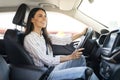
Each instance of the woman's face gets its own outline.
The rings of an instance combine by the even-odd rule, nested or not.
[[[46,15],[44,11],[40,10],[38,10],[34,16],[31,21],[33,23],[34,27],[41,28],[41,29],[46,27],[47,21]]]

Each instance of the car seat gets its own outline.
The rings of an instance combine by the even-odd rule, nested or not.
[[[0,80],[39,80],[41,73],[39,70],[39,69],[32,67],[27,66],[29,67],[24,66],[26,67],[22,66],[18,66],[20,67],[11,64],[7,64],[3,57],[0,55]]]
[[[0,80],[9,80],[9,64],[8,66],[6,62],[1,55],[0,56]]]

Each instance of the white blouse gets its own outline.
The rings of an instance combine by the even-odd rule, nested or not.
[[[49,47],[47,47],[49,49],[46,49],[46,47],[45,41],[43,36],[41,34],[41,36],[35,32],[31,32],[31,33],[26,36],[25,35],[24,41],[24,45],[25,49],[29,52],[30,56],[32,57],[34,62],[36,66],[39,66],[44,67],[44,64],[50,66],[54,66],[60,63],[60,56],[57,56],[53,57],[53,52],[51,48]],[[50,37],[53,44],[63,45],[68,44],[71,42],[72,42],[72,40],[71,36],[62,37],[58,37],[54,35],[49,35],[49,37]],[[46,54],[46,50],[48,50],[48,54]]]

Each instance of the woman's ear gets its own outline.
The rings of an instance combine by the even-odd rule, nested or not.
[[[31,20],[32,24],[34,22],[34,18],[32,18]]]

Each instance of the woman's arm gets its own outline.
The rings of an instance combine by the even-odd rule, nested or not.
[[[72,41],[71,35],[69,35],[61,37],[56,35],[50,34],[49,36],[51,40],[52,44],[59,45],[63,45],[70,44]]]
[[[73,41],[78,38],[79,38],[86,33],[87,28],[86,28],[80,33],[76,34],[72,36],[72,41]]]
[[[69,44],[76,39],[80,37],[86,33],[87,28],[85,28],[82,32],[74,35],[73,36],[69,35],[62,37],[56,36],[58,35],[49,34],[49,36],[52,42],[52,44],[60,45],[64,45]]]

